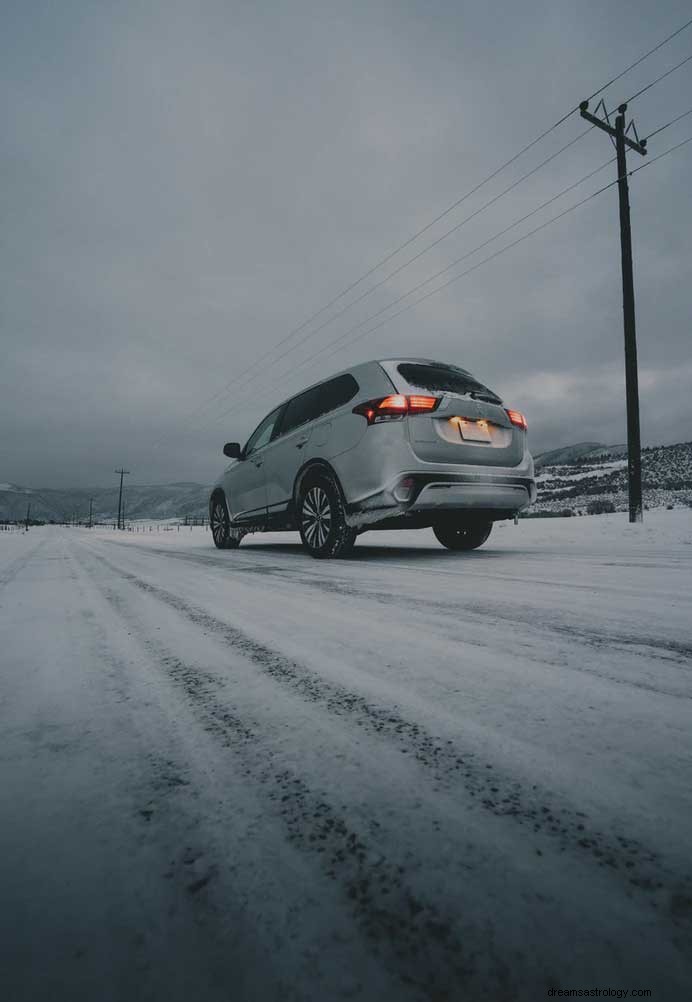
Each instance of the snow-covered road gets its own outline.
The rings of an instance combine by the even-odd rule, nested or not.
[[[624,515],[502,523],[482,550],[464,555],[443,551],[429,532],[364,535],[350,559],[320,563],[303,554],[293,536],[253,536],[235,551],[216,551],[204,530],[130,533],[50,527],[0,536],[0,942],[5,1000],[198,1000],[202,1001],[547,999],[548,988],[652,989],[656,1000],[687,998],[692,983],[692,511],[648,511],[644,527],[630,527]]]

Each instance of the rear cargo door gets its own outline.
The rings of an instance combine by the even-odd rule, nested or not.
[[[407,416],[408,432],[412,450],[419,459],[430,463],[504,467],[516,466],[522,461],[525,431],[512,425],[497,395],[464,370],[438,363],[401,361],[387,364],[387,370],[399,392],[405,394],[428,393],[440,397],[440,404],[434,412]]]

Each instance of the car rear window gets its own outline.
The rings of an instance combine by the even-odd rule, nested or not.
[[[336,409],[349,401],[356,395],[359,389],[358,383],[352,375],[345,374],[327,381],[300,394],[288,403],[279,431],[282,435],[302,425]]]
[[[494,402],[501,403],[501,399],[491,390],[479,382],[466,370],[453,366],[417,363],[400,363],[397,368],[399,373],[408,384],[415,387],[432,391],[458,393],[463,395],[472,394],[482,396]]]

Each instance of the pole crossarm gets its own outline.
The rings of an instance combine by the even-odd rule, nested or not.
[[[611,126],[609,122],[603,120],[592,114],[588,110],[588,101],[582,101],[580,105],[580,113],[581,117],[588,121],[593,125],[601,129],[613,138],[617,138],[617,132],[615,127]],[[642,155],[647,155],[646,139],[638,141],[632,139],[628,136],[624,134],[623,138],[625,145]],[[619,105],[618,111],[622,116],[626,110],[627,104]],[[634,123],[630,123],[629,129]]]

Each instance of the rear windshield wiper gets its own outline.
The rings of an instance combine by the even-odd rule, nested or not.
[[[479,400],[495,404],[500,404],[501,402],[499,398],[490,392],[486,393],[472,390],[467,394],[475,400]]]

